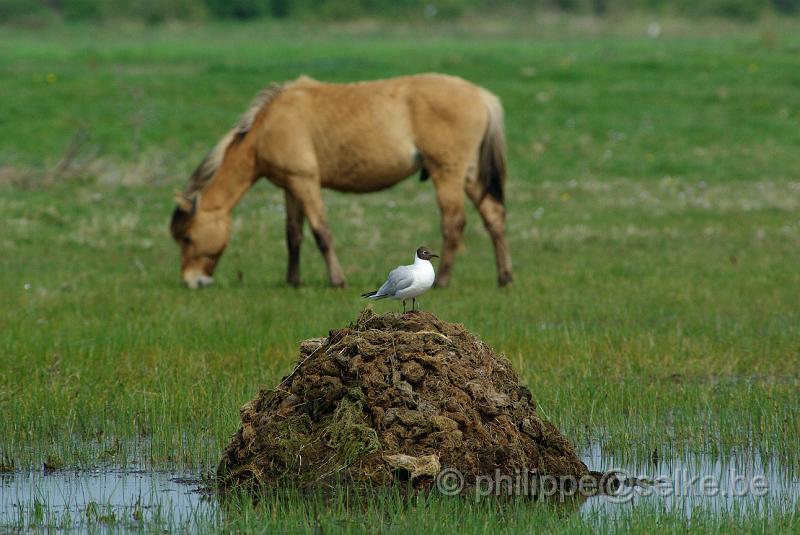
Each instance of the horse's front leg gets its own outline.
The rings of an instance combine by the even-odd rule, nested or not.
[[[456,254],[463,232],[465,224],[464,203],[464,184],[463,173],[435,173],[434,178],[434,184],[442,217],[443,249],[436,277],[436,285],[440,287],[446,287],[449,283]]]
[[[286,224],[286,234],[288,253],[288,263],[287,282],[291,285],[297,287],[300,285],[300,253],[303,236],[303,226],[304,220],[303,209],[299,201],[287,190],[285,190]]]
[[[311,229],[318,247],[323,256],[326,263],[330,284],[334,287],[346,287],[346,280],[332,245],[332,236],[330,232],[325,208],[323,202],[319,181],[309,177],[293,177],[289,182],[289,188],[292,194],[300,204]]]

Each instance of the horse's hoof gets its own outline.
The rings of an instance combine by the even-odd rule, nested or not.
[[[342,280],[338,281],[331,281],[331,287],[334,288],[341,289],[346,288],[347,284],[345,280]]]
[[[509,271],[508,273],[504,273],[499,276],[498,279],[498,284],[501,288],[509,284],[513,281],[513,276]]]

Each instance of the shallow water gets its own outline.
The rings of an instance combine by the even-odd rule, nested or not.
[[[582,459],[589,467],[601,467],[605,470],[615,470],[627,481],[616,494],[592,497],[580,508],[583,515],[613,515],[632,507],[647,507],[691,518],[693,511],[720,512],[734,511],[760,513],[794,509],[800,502],[800,475],[784,468],[772,461],[763,462],[762,457],[752,452],[723,458],[707,454],[691,454],[663,459],[654,458],[646,462],[622,462],[604,451],[596,442],[583,452]]]
[[[74,529],[102,525],[120,527],[142,525],[170,530],[213,524],[222,517],[217,499],[206,491],[197,473],[124,470],[63,471],[35,471],[0,474],[0,526],[21,529],[31,526],[43,526]],[[582,458],[590,468],[618,471],[628,481],[617,494],[591,497],[579,507],[579,513],[589,518],[613,516],[637,507],[647,507],[689,518],[699,508],[707,513],[736,511],[767,515],[774,511],[795,509],[800,501],[800,481],[798,475],[751,454],[722,459],[709,455],[692,455],[645,462],[620,462],[594,443],[583,452]]]
[[[203,491],[197,473],[118,470],[76,471],[62,470],[49,472],[37,471],[0,474],[0,526],[15,526],[19,528],[33,525],[63,528],[72,528],[91,525],[123,526],[140,524],[159,525],[171,529],[192,525],[201,518],[206,521],[217,514],[216,500]]]

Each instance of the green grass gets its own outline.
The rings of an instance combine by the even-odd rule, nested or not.
[[[272,499],[261,507],[253,508],[249,503],[232,505],[232,516],[235,520],[225,526],[245,532],[259,532],[268,533],[283,529],[298,533],[363,533],[365,528],[388,533],[417,533],[448,534],[456,532],[517,534],[535,531],[545,533],[615,533],[622,530],[626,533],[682,533],[725,533],[735,532],[770,533],[790,530],[797,523],[797,513],[766,504],[760,514],[739,510],[728,510],[725,514],[702,507],[692,510],[690,520],[685,513],[665,511],[654,505],[620,510],[614,515],[575,515],[581,504],[571,503],[533,504],[522,499],[508,502],[486,501],[457,501],[435,497],[427,499],[404,500],[395,496],[382,494],[364,500],[345,495],[324,502],[288,493]]]
[[[351,286],[342,292],[326,288],[323,263],[310,238],[303,247],[303,289],[285,287],[285,257],[281,192],[267,182],[259,183],[236,210],[234,235],[211,289],[191,293],[179,286],[177,250],[167,234],[172,194],[263,85],[304,73],[321,79],[344,81],[435,70],[464,76],[498,93],[506,107],[510,161],[508,234],[517,278],[512,288],[497,290],[490,244],[473,209],[451,288],[424,296],[420,304],[445,319],[463,323],[510,359],[545,414],[580,447],[595,439],[617,458],[646,459],[656,447],[668,454],[749,452],[798,469],[800,341],[800,127],[800,32],[794,23],[712,30],[666,24],[661,39],[644,39],[644,25],[628,32],[615,29],[613,20],[584,35],[570,26],[503,32],[437,25],[387,30],[368,25],[327,28],[267,25],[140,28],[57,27],[35,31],[4,29],[0,35],[0,214],[0,460],[19,469],[53,462],[67,467],[124,466],[203,468],[213,465],[238,423],[238,407],[291,369],[299,339],[319,336],[354,319],[363,305],[358,295],[424,243],[439,247],[438,216],[431,185],[412,179],[387,192],[362,196],[325,193],[337,249]],[[440,531],[447,532],[467,514],[478,533],[497,520],[493,513],[445,505]],[[550,512],[534,511],[511,521],[509,532],[540,522],[566,530],[579,526]],[[418,508],[391,526],[440,526]],[[736,515],[708,516],[709,532],[738,527]],[[633,511],[629,525],[648,532],[654,516]],[[797,526],[795,517],[774,516],[775,527]],[[365,513],[364,523],[381,525],[380,511]],[[681,532],[684,520],[676,517],[664,526]],[[259,522],[246,515],[232,521],[252,527]],[[78,150],[60,166],[73,137]],[[745,524],[769,532],[758,516]],[[381,302],[378,311],[396,310],[398,304]]]
[[[87,532],[208,532],[271,533],[275,532],[353,534],[368,532],[449,534],[455,531],[480,534],[499,533],[518,534],[535,530],[545,533],[652,533],[654,529],[661,533],[683,534],[688,532],[708,534],[747,533],[787,533],[796,530],[798,510],[768,501],[755,510],[732,507],[721,510],[697,504],[688,511],[668,511],[652,503],[633,507],[623,507],[610,514],[590,512],[578,515],[581,502],[533,502],[522,499],[499,501],[492,500],[450,499],[439,496],[404,498],[393,492],[359,494],[342,489],[331,495],[311,495],[288,489],[273,493],[256,506],[248,498],[227,500],[221,510],[201,504],[177,514],[172,505],[132,499],[129,505],[122,507],[100,502],[90,502],[85,511],[80,514],[40,499],[34,500],[33,505],[19,510],[10,527],[22,532],[29,530],[81,529]]]

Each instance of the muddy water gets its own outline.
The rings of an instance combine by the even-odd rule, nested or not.
[[[0,474],[0,528],[35,526],[71,528],[103,524],[120,527],[144,524],[170,530],[213,524],[221,515],[217,500],[206,492],[196,473],[109,470],[103,471],[63,471],[52,472],[33,471]],[[593,468],[616,469],[628,481],[617,495],[591,497],[583,503],[579,513],[588,517],[612,516],[633,508],[644,506],[689,517],[698,508],[708,511],[750,510],[757,514],[796,508],[800,500],[800,476],[752,454],[721,459],[707,455],[694,455],[668,459],[652,459],[643,463],[619,462],[594,443],[583,452],[582,460]]]

